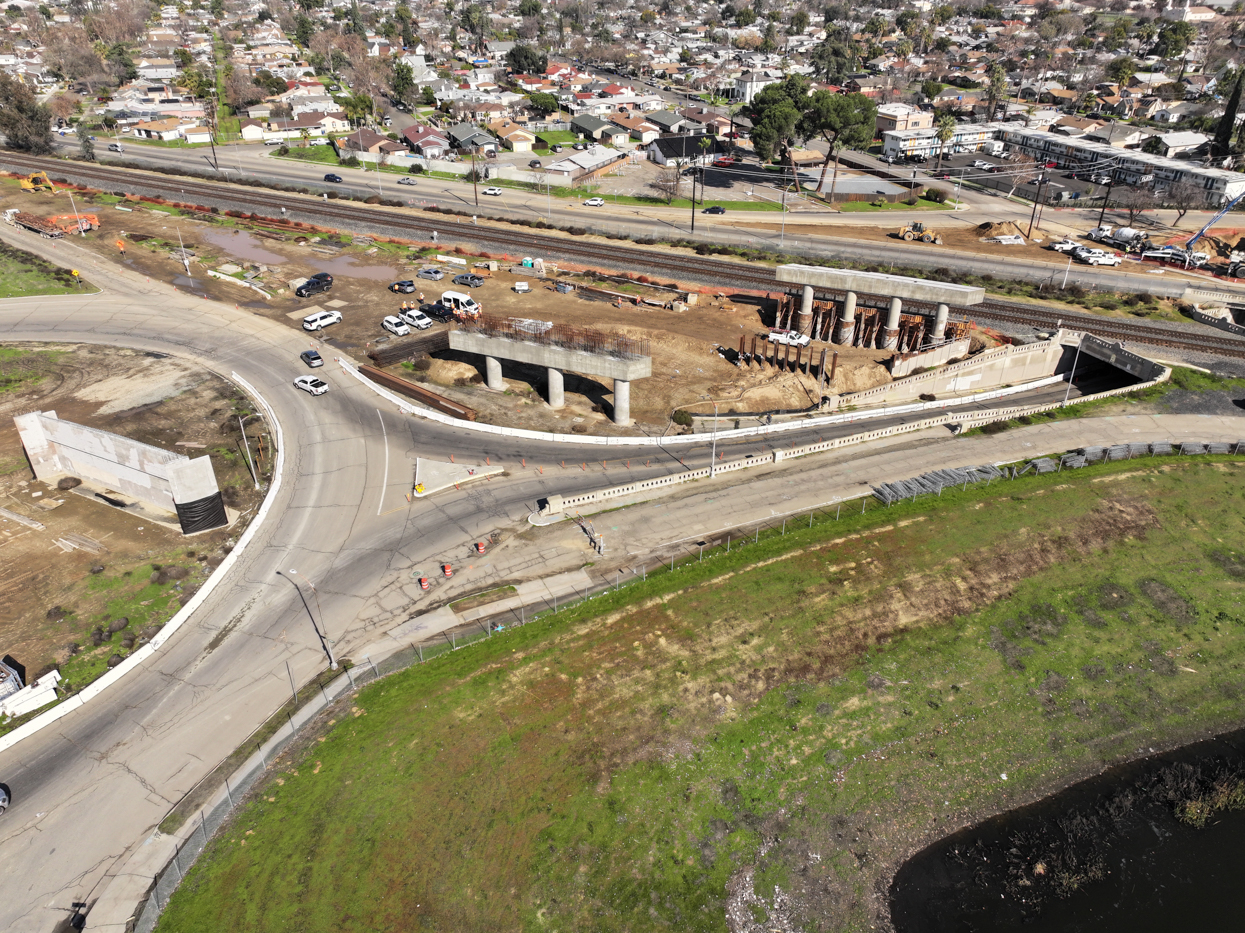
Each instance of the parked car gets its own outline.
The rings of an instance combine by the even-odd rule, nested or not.
[[[473,288],[481,287],[484,283],[483,277],[472,273],[464,273],[456,276],[452,279],[452,283],[458,285]]]
[[[809,336],[790,329],[772,329],[767,338],[770,343],[787,345],[800,347],[809,345],[811,341]]]
[[[394,315],[390,315],[383,318],[382,323],[382,328],[395,336],[405,336],[410,334],[410,327],[399,317]]]
[[[604,206],[605,202],[603,198],[599,197],[594,197],[583,202],[585,206],[599,207]]]
[[[455,318],[451,309],[447,308],[438,301],[422,305],[419,310],[420,313],[435,321],[447,322]]]
[[[995,164],[984,160],[975,160],[972,164],[972,168],[988,171],[995,169]]]
[[[481,193],[488,196],[502,196],[503,191],[500,187],[490,186]]]
[[[323,360],[320,354],[315,349],[311,349],[302,352],[299,357],[308,367],[315,368],[323,366]]]
[[[420,310],[414,309],[399,310],[397,316],[406,324],[416,329],[421,330],[430,328],[433,324],[433,320]]]
[[[726,213],[726,209],[719,205],[715,205],[703,210],[701,213],[718,215]]]
[[[551,146],[551,151],[555,153],[559,153],[563,151],[564,147],[559,144],[555,144]]]
[[[720,168],[728,168],[732,167],[736,164],[736,160],[731,157],[724,157],[714,160],[712,163],[713,167]]]
[[[119,143],[110,143],[108,146],[108,151],[113,152],[122,153],[125,151],[123,145]]]
[[[305,317],[302,324],[304,330],[310,332],[321,331],[324,327],[342,322],[342,315],[339,311],[333,310],[327,310],[314,313]]]
[[[314,376],[308,375],[296,378],[293,383],[295,387],[307,392],[314,396],[324,395],[328,390],[328,385],[322,380]]]
[[[412,280],[400,280],[392,283],[388,288],[390,292],[398,294],[413,294],[417,289],[416,283]]]
[[[573,144],[572,149],[579,151],[585,150],[589,148],[589,144],[581,141]]]
[[[438,268],[434,267],[427,267],[419,270],[416,274],[416,278],[438,281],[444,278],[444,272]]]
[[[299,298],[306,298],[318,293],[331,291],[333,283],[333,277],[327,273],[316,273],[296,288],[295,295]]]
[[[398,179],[397,184],[403,186],[415,186],[418,182],[409,176],[405,176]]]
[[[326,173],[323,177],[324,182],[337,183],[341,183],[343,180],[340,175],[333,173]]]
[[[537,169],[542,167],[542,163],[540,159],[533,159],[529,161],[529,167],[533,169]]]
[[[1083,245],[1073,240],[1067,239],[1050,244],[1050,249],[1058,252],[1065,253],[1074,251],[1083,247]]]

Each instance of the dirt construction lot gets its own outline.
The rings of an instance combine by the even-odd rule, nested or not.
[[[555,413],[544,404],[546,371],[502,361],[507,391],[501,394],[483,387],[484,358],[441,353],[419,377],[428,387],[477,409],[480,420],[540,429],[655,433],[669,428],[671,412],[685,405],[708,411],[714,398],[724,410],[755,412],[808,407],[817,401],[816,379],[768,368],[736,368],[714,352],[718,345],[737,350],[740,338],[766,335],[775,303],[759,295],[698,294],[699,302],[683,312],[584,297],[584,293],[561,294],[529,271],[512,274],[506,264],[472,294],[488,314],[536,319],[626,333],[650,340],[654,375],[631,386],[631,409],[636,427],[619,429],[610,424],[613,383],[568,373],[565,382],[567,408]],[[186,214],[131,201],[132,214],[112,211],[115,196],[76,194],[81,209],[95,212],[105,226],[77,241],[108,259],[299,329],[303,316],[321,309],[340,310],[344,321],[306,338],[328,358],[338,348],[361,360],[370,346],[392,339],[380,326],[384,316],[395,313],[406,296],[390,293],[386,287],[395,280],[414,278],[426,301],[434,301],[446,290],[464,290],[450,281],[477,261],[465,256],[467,266],[435,260],[435,251],[336,235],[272,239],[229,218]],[[890,353],[842,348],[833,392],[855,391],[890,380],[882,362]],[[681,293],[562,269],[555,280],[587,283],[666,303]],[[334,276],[332,291],[301,300],[295,297],[289,283],[320,271]],[[5,186],[0,206],[31,206],[30,197]],[[418,269],[437,266],[446,274],[441,281],[415,279]],[[189,277],[175,253],[183,246],[191,254]],[[307,371],[297,359],[290,360],[290,379]],[[267,299],[237,279],[244,276],[271,295]],[[519,296],[511,286],[526,280],[534,291]],[[208,269],[232,276],[228,281],[206,275]],[[38,203],[49,214],[50,198]],[[395,369],[412,380],[418,374]],[[814,357],[824,347],[813,344]]]
[[[246,398],[227,381],[174,358],[122,349],[79,345],[7,345],[0,346],[0,406],[0,508],[45,526],[40,530],[0,512],[0,600],[6,608],[0,619],[0,655],[9,654],[25,666],[30,679],[57,664],[71,689],[79,689],[151,637],[204,580],[241,532],[259,500],[243,458],[235,412],[250,413]],[[13,421],[13,415],[30,410],[55,411],[59,417],[193,457],[209,455],[229,508],[242,516],[229,527],[187,538],[176,528],[34,480]],[[254,455],[271,450],[265,427],[253,419],[247,425]]]

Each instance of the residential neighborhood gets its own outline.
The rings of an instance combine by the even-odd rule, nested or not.
[[[7,8],[0,69],[44,105],[59,136],[81,135],[88,159],[100,138],[185,146],[238,142],[282,147],[319,160],[378,162],[415,172],[479,158],[488,161],[481,177],[494,177],[505,160],[562,185],[598,174],[561,150],[573,144],[620,153],[608,162],[705,163],[731,154],[793,167],[856,149],[903,162],[987,149],[1012,160],[1052,159],[1058,168],[1118,170],[1121,185],[1152,185],[1175,179],[1202,187],[1210,204],[1245,188],[1235,169],[1245,147],[1239,111],[1245,30],[1239,3],[1191,6],[1187,0],[914,4],[858,8],[842,4],[664,5],[659,12],[639,5],[554,7],[537,0],[458,6],[407,1],[194,2],[159,7],[145,0],[117,0],[94,6],[16,2]],[[847,99],[847,117],[826,117],[833,96]],[[562,158],[523,167],[527,154]],[[788,128],[779,113],[788,104],[798,116]]]

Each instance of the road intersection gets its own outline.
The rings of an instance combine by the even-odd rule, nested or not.
[[[283,481],[268,518],[196,615],[153,658],[92,701],[0,755],[0,778],[12,788],[13,804],[0,827],[0,927],[16,931],[56,930],[77,902],[95,903],[176,802],[288,699],[287,665],[302,683],[324,668],[324,654],[287,570],[316,582],[327,630],[341,657],[357,652],[418,611],[413,571],[459,554],[497,529],[511,529],[512,539],[460,585],[482,586],[521,574],[531,579],[575,569],[573,534],[548,559],[518,532],[538,500],[552,493],[571,494],[618,482],[595,467],[599,449],[490,435],[405,417],[357,381],[323,367],[332,391],[313,399],[289,386],[306,335],[260,316],[185,294],[99,261],[66,242],[55,247],[21,240],[23,246],[79,266],[90,280],[105,283],[102,295],[0,301],[0,337],[6,340],[109,343],[185,357],[227,377],[234,372],[255,387],[283,426],[286,452]],[[1022,432],[964,443],[938,431],[802,462],[792,471],[762,470],[739,488],[724,480],[617,513],[607,518],[620,566],[666,552],[681,539],[862,493],[866,483],[912,475],[934,466],[998,459],[998,450],[1032,442],[1032,454],[1074,445],[1076,436],[1102,436],[1094,426],[1070,422],[1033,431],[1063,431],[1057,437]],[[454,452],[459,462],[491,460],[509,466],[501,478],[407,503],[415,456],[445,460]],[[626,471],[629,480],[683,470],[678,458],[708,457],[704,446],[672,453],[656,450]],[[91,929],[120,929],[126,920],[115,914],[91,918]],[[583,458],[583,470],[514,468]],[[725,448],[728,456],[742,456],[759,445],[753,438]],[[1178,429],[1208,440],[1209,420]],[[1158,435],[1174,430],[1162,421],[1138,426]]]

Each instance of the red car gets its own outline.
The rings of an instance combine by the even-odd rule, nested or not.
[[[732,167],[736,164],[736,160],[732,158],[727,157],[725,158],[717,159],[712,163],[713,167],[724,168]]]

